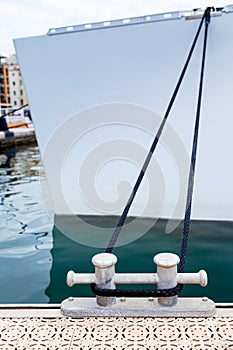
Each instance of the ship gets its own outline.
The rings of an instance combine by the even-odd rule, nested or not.
[[[196,9],[188,11],[182,11],[76,25],[50,29],[46,35],[15,39],[14,41],[40,150],[48,182],[54,213],[58,215],[89,215],[94,216],[119,215],[122,211],[153,139],[158,129],[188,54],[204,10]],[[203,220],[232,221],[233,196],[232,129],[233,75],[232,71],[233,53],[232,39],[233,35],[233,4],[224,7],[211,9],[211,20],[207,45],[202,105],[193,202],[192,219]],[[204,29],[201,33],[157,148],[129,214],[133,217],[181,219],[184,214],[199,80]]]

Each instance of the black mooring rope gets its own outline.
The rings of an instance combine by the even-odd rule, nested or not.
[[[184,66],[179,79],[175,88],[160,126],[154,139],[150,149],[140,172],[132,191],[127,203],[118,222],[106,249],[106,253],[111,253],[118,238],[122,228],[125,222],[127,215],[132,204],[139,187],[142,181],[153,154],[155,150],[169,114],[174,102],[180,87],[192,55],[198,38],[205,18],[207,14],[207,8],[204,13],[196,33],[195,37],[188,55]]]
[[[186,206],[184,221],[182,240],[181,249],[179,269],[179,272],[184,272],[187,251],[188,241],[190,228],[191,214],[193,193],[194,181],[196,162],[197,146],[198,142],[198,137],[200,117],[202,97],[203,84],[206,52],[207,43],[208,29],[210,21],[210,12],[211,8],[207,8],[205,16],[205,28],[203,48],[201,68],[198,97],[196,116],[194,131],[192,151],[190,167],[188,183]]]
[[[126,297],[169,297],[174,296],[180,293],[184,285],[180,284],[179,284],[173,288],[167,289],[161,289],[151,290],[143,289],[139,290],[121,289],[106,289],[98,287],[95,283],[91,283],[91,289],[93,293],[99,296]]]
[[[189,234],[191,214],[192,200],[196,159],[198,136],[200,116],[204,73],[206,51],[208,30],[208,26],[210,22],[210,13],[211,9],[209,6],[205,11],[203,16],[193,43],[184,67],[164,117],[141,171],[134,187],[131,195],[124,210],[115,230],[107,248],[106,252],[111,253],[124,223],[128,212],[147,168],[160,137],[167,118],[175,99],[194,49],[197,40],[204,20],[205,20],[205,28],[203,48],[201,69],[197,107],[192,150],[188,186],[186,207],[182,240],[181,253],[179,272],[183,272],[185,264]],[[100,288],[95,284],[91,284],[91,289],[93,293],[100,296],[137,297],[169,297],[174,296],[180,293],[183,287],[183,284],[178,284],[173,288],[168,289],[146,290],[131,290],[109,289]]]

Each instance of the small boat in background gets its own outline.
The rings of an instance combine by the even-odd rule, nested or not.
[[[0,111],[1,109],[1,115],[4,116],[8,128],[19,128],[17,127],[23,128],[27,128],[32,126],[30,111],[28,108],[21,108],[23,109],[18,108],[16,109],[10,106],[1,106]]]
[[[30,113],[28,109],[24,109],[16,110],[10,107],[1,108],[0,129],[0,148],[4,148],[17,145],[30,143],[31,142],[35,142],[36,138],[33,123],[29,117]]]

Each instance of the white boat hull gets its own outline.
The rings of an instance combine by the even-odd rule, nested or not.
[[[15,44],[20,65],[53,202],[55,214],[120,215],[155,134],[177,81],[199,24],[200,19],[188,20],[179,12],[162,18],[154,16],[131,20],[131,24],[119,21],[100,26],[60,29],[47,35],[16,40]],[[228,10],[211,19],[207,50],[205,77],[192,216],[193,219],[233,220],[233,136],[232,106],[233,102],[233,9],[228,6]],[[180,91],[141,189],[130,212],[131,216],[182,218],[184,213],[193,129],[196,107],[203,37],[202,32]]]

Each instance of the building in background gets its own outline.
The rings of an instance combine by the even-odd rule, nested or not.
[[[4,79],[3,68],[2,57],[0,57],[0,100],[1,104],[5,103],[4,97],[5,95],[4,83]]]
[[[8,58],[0,56],[0,95],[1,109],[10,108],[16,109],[28,104],[27,99],[20,72],[19,66],[17,62],[16,55],[12,55]]]
[[[21,74],[18,63],[17,62],[16,55],[12,55],[7,59],[7,63],[9,71],[10,96],[11,104],[13,108],[18,108],[28,104],[25,91],[22,80]]]
[[[27,106],[28,102],[27,101],[26,95],[21,76],[21,73],[17,62],[16,55],[11,55],[9,58],[0,56],[0,115],[8,114],[5,119],[6,119],[5,123],[10,127],[23,126],[27,126],[29,122],[30,112]],[[17,109],[21,110],[14,111]]]
[[[3,67],[4,83],[4,90],[5,94],[4,99],[6,103],[6,105],[11,106],[11,100],[10,87],[9,72],[9,68],[7,64],[4,64]]]
[[[11,103],[13,108],[18,108],[23,106],[27,104],[27,100],[24,87],[22,82],[21,73],[18,65],[11,65],[13,66],[9,66],[9,75],[10,91],[10,95]]]
[[[9,70],[9,68],[7,63],[6,62],[6,58],[2,56],[0,56],[0,101],[1,107],[5,108],[5,107],[9,106],[10,107],[11,106],[10,91]]]

